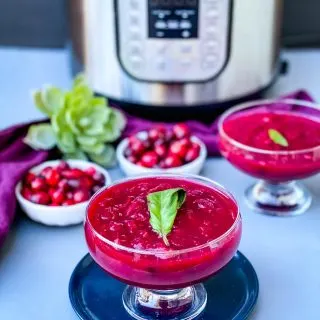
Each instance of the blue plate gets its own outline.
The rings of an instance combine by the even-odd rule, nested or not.
[[[245,256],[239,252],[233,258],[220,272],[204,283],[208,294],[208,302],[205,311],[197,318],[200,320],[243,320],[247,318],[253,309],[257,300],[259,289],[259,282],[255,271],[251,264]],[[102,270],[92,259],[88,253],[77,265],[72,274],[69,285],[69,295],[72,306],[81,320],[133,320],[126,312],[122,304],[122,295],[125,285],[114,279]]]

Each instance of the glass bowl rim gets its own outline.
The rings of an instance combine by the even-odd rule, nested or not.
[[[240,104],[235,106],[222,114],[222,115],[218,122],[218,131],[220,136],[227,140],[232,144],[238,148],[254,153],[273,155],[293,155],[302,154],[306,153],[313,152],[320,150],[320,145],[309,148],[304,149],[284,151],[284,150],[277,151],[271,150],[261,149],[254,147],[249,146],[238,141],[231,137],[224,131],[223,126],[224,121],[231,115],[239,111],[249,108],[257,106],[266,104],[268,105],[276,103],[293,104],[319,110],[320,114],[320,104],[315,103],[307,101],[292,99],[265,99],[261,100],[256,100]]]
[[[141,175],[133,177],[128,177],[117,180],[110,184],[102,188],[93,195],[88,204],[86,210],[86,215],[84,223],[87,223],[94,234],[98,238],[105,243],[113,247],[113,248],[132,253],[140,254],[145,255],[161,255],[174,256],[178,255],[197,251],[211,246],[224,240],[238,225],[241,220],[241,216],[239,206],[236,200],[230,192],[224,187],[220,184],[208,178],[197,175],[189,174],[160,173],[159,174],[154,173],[150,174]],[[147,178],[151,178],[153,177],[162,177],[199,180],[210,183],[216,189],[217,189],[224,194],[233,201],[237,208],[237,216],[235,220],[229,229],[219,237],[212,240],[206,243],[196,246],[188,248],[176,250],[160,250],[154,249],[150,250],[142,249],[137,249],[129,247],[124,246],[116,243],[102,236],[92,225],[88,216],[89,210],[90,205],[95,198],[101,193],[105,190],[115,185],[121,184],[121,183],[133,180]]]

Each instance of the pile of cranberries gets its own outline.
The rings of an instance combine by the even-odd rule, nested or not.
[[[89,200],[91,196],[103,186],[105,185],[105,178],[103,174],[99,172],[93,167],[83,170],[76,168],[71,168],[67,162],[62,161],[55,167],[47,166],[37,175],[31,172],[27,173],[22,182],[22,188],[21,193],[24,198],[34,203],[52,206],[68,206]]]
[[[183,123],[175,124],[172,129],[167,129],[162,126],[158,126],[151,129],[147,132],[147,137],[144,139],[140,138],[136,135],[129,137],[129,141],[127,149],[124,152],[125,157],[134,164],[148,168],[155,168],[159,167],[164,169],[176,167],[189,163],[199,157],[200,151],[200,145],[190,140],[190,131],[187,125]]]

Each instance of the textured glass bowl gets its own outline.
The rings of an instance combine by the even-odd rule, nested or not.
[[[263,213],[267,214],[283,216],[290,216],[300,214],[306,211],[311,203],[311,196],[304,186],[294,180],[306,178],[311,176],[320,172],[320,145],[316,147],[293,151],[276,151],[260,149],[244,145],[228,135],[224,130],[224,122],[233,117],[245,112],[263,108],[270,111],[292,111],[296,114],[312,117],[320,121],[320,110],[318,105],[309,102],[296,100],[287,99],[278,101],[270,100],[265,100],[246,103],[231,109],[223,114],[219,122],[219,144],[221,153],[229,162],[242,171],[260,180],[246,191],[246,198],[249,206]]]
[[[158,315],[166,316],[167,319],[178,317],[180,319],[193,319],[203,310],[206,304],[206,292],[204,287],[200,282],[216,273],[232,259],[238,247],[241,236],[241,217],[235,199],[223,187],[208,179],[196,176],[186,176],[164,174],[156,176],[188,179],[195,182],[205,184],[222,192],[234,203],[237,209],[235,222],[223,235],[205,244],[198,246],[181,250],[140,250],[122,246],[103,237],[98,231],[94,229],[87,216],[85,224],[85,234],[90,253],[94,260],[106,271],[114,277],[129,285],[123,293],[123,303],[129,314],[137,319],[149,319]],[[128,179],[114,183],[112,186],[120,184]],[[139,179],[142,177],[129,179]]]

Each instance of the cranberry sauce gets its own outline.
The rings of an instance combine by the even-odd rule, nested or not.
[[[245,111],[232,116],[223,123],[223,128],[227,135],[237,141],[248,146],[266,150],[286,150],[288,151],[305,149],[320,146],[320,119],[304,116],[298,113],[279,111],[274,112],[266,111],[253,110],[251,111]],[[287,148],[273,142],[268,135],[268,129],[274,129],[281,133],[289,143]]]
[[[115,277],[127,283],[147,288],[162,289],[178,288],[201,281],[216,272],[232,258],[239,244],[241,233],[241,220],[233,227],[238,214],[238,208],[234,200],[215,188],[186,179],[181,179],[166,177],[150,177],[131,180],[109,187],[96,196],[91,202],[88,209],[87,223],[85,225],[86,238],[91,255],[103,268]],[[156,232],[152,230],[147,204],[147,195],[152,192],[177,187],[185,188],[187,194],[185,202],[179,210],[172,230],[168,237],[170,245],[166,246]],[[229,230],[228,234],[212,245],[199,249],[182,252],[176,250],[192,248],[218,238],[224,234]],[[128,248],[121,249],[104,241],[101,237]],[[131,250],[144,250],[144,252],[135,252]]]
[[[207,186],[198,184],[185,180],[177,180],[165,178],[145,178],[138,183],[135,179],[109,188],[95,198],[89,209],[89,219],[94,229],[104,237],[121,245],[137,249],[183,249],[203,244],[222,235],[231,227],[235,220],[237,214],[235,204],[231,201],[222,193]],[[167,248],[157,233],[153,231],[149,221],[149,214],[147,204],[147,195],[150,193],[176,187],[184,188],[187,192],[186,201],[178,212],[172,231],[168,236],[170,248]]]
[[[320,118],[308,116],[293,112],[277,111],[269,111],[262,108],[256,108],[252,110],[240,112],[227,118],[223,124],[223,130],[230,138],[247,146],[262,150],[261,152],[250,151],[243,147],[237,145],[221,134],[219,143],[221,152],[226,159],[239,169],[255,177],[273,182],[284,182],[308,177],[320,171],[320,160],[319,156],[320,148]],[[287,147],[277,144],[270,138],[268,133],[269,129],[275,129],[284,136],[288,143]],[[293,153],[277,153],[277,151],[298,151]],[[271,151],[275,151],[275,153],[265,153],[264,150]],[[306,152],[301,150],[312,148]]]

